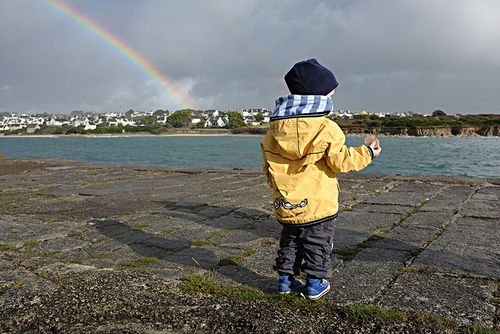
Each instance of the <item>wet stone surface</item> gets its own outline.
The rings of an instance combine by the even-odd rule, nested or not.
[[[65,332],[83,332],[98,327],[101,333],[128,328],[131,332],[156,332],[163,321],[175,321],[158,332],[206,332],[203,328],[175,326],[177,320],[163,318],[181,300],[190,311],[194,302],[187,295],[178,295],[175,288],[183,277],[197,274],[216,276],[221,285],[249,287],[272,294],[276,289],[276,276],[272,268],[278,245],[280,227],[273,218],[270,192],[259,170],[168,170],[159,168],[133,168],[56,161],[28,161],[0,160],[0,332],[45,332],[63,316],[62,309],[70,310],[75,304],[90,312]],[[428,312],[454,319],[458,324],[471,324],[498,328],[498,277],[500,277],[500,210],[498,180],[356,174],[339,176],[342,191],[333,252],[332,288],[326,298],[335,304],[370,303],[388,308]],[[166,313],[145,322],[135,321],[156,308]],[[102,320],[111,315],[106,310],[115,310],[119,298],[120,309],[113,321]],[[147,307],[134,305],[133,300],[143,301]],[[260,332],[255,327],[240,327],[246,330]],[[93,326],[92,314],[100,314]]]

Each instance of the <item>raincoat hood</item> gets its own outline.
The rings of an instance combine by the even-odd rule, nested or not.
[[[280,155],[292,160],[302,159],[307,154],[319,132],[324,128],[323,116],[329,115],[333,107],[333,103],[331,97],[316,95],[288,95],[277,99],[275,108],[270,120],[274,123],[270,134],[274,139],[278,146]]]

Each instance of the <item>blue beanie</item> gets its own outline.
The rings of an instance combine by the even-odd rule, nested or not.
[[[327,95],[336,88],[338,84],[334,75],[330,70],[323,66],[315,59],[310,59],[296,63],[284,77],[286,83],[289,89],[291,94],[302,95]]]

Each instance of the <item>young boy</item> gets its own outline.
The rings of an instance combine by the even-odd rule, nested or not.
[[[378,156],[381,150],[377,141],[358,147],[346,147],[344,134],[337,124],[326,117],[333,107],[332,97],[338,84],[332,72],[313,59],[296,63],[284,78],[291,95],[279,98],[271,118],[269,131],[261,143],[264,159],[264,171],[269,185],[273,190],[273,204],[278,222],[283,225],[278,253],[274,269],[279,273],[279,293],[285,293],[305,287],[304,296],[311,300],[317,300],[326,294],[330,288],[328,280],[333,245],[334,223],[338,210],[338,195],[340,190],[336,177],[337,172],[359,171],[369,165],[374,157]],[[307,275],[306,284],[294,277],[302,272]]]

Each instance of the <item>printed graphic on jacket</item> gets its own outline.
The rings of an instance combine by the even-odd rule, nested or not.
[[[302,208],[306,206],[308,203],[307,197],[299,203],[297,204],[293,204],[289,202],[285,202],[282,198],[276,198],[274,202],[274,205],[275,209],[279,209],[279,208],[281,205],[284,209],[291,210],[298,208]]]

